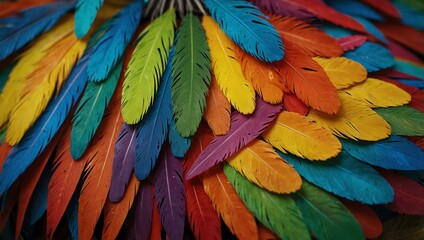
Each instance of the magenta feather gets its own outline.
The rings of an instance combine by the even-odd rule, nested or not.
[[[153,189],[151,184],[145,180],[140,183],[138,194],[134,204],[135,205],[133,218],[130,224],[130,229],[128,232],[127,239],[135,239],[148,240],[150,236],[150,232],[151,228],[153,211],[154,202],[153,197]]]

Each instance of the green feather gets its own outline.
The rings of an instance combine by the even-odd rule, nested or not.
[[[309,229],[317,239],[343,239],[348,240],[365,239],[363,232],[361,227],[354,217],[342,203],[330,194],[318,188],[304,180],[302,186],[301,190],[294,194],[294,199],[304,218],[306,224]]]
[[[115,90],[122,68],[122,60],[115,67],[104,82],[98,83],[90,81],[88,82],[82,98],[79,103],[74,115],[71,136],[71,144],[70,148],[73,158],[77,159],[81,157],[87,148],[99,125],[103,117],[104,113]]]
[[[206,35],[201,23],[198,18],[189,12],[183,19],[180,27],[177,32],[176,51],[173,61],[173,68],[172,74],[173,78],[172,85],[172,97],[174,117],[176,124],[176,128],[182,137],[190,137],[196,132],[202,118],[206,102],[205,98],[208,92],[208,87],[210,83],[211,79],[210,69],[211,65],[208,45]]]
[[[224,166],[224,171],[229,181],[247,207],[260,222],[275,233],[281,238],[286,240],[293,239],[310,239],[309,233],[303,221],[304,221],[301,213],[297,207],[294,200],[288,195],[282,195],[269,192],[252,183],[242,176],[233,168],[226,164]]]
[[[400,107],[383,108],[373,109],[381,116],[391,125],[393,134],[401,135],[406,136],[424,136],[424,113],[417,110],[408,106],[398,106]]]
[[[169,52],[174,40],[174,28],[176,19],[175,10],[171,7],[167,12],[152,22],[138,37],[137,44],[133,53],[126,72],[122,93],[122,112],[123,120],[128,124],[136,124],[142,119],[153,102],[165,67],[167,65]]]
[[[4,128],[5,129],[1,129],[0,132],[0,146],[4,141],[6,133],[6,129]]]

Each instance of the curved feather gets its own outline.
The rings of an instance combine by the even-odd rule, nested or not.
[[[421,54],[424,54],[424,46],[420,43],[423,36],[423,32],[413,28],[397,22],[391,23],[385,23],[377,24],[377,26],[383,33],[386,37],[395,41]]]
[[[260,187],[272,192],[283,194],[284,193],[291,193],[300,189],[302,180],[293,167],[286,162],[273,150],[272,146],[267,143],[257,139],[256,139],[232,156],[227,159],[228,163],[242,175],[247,179]]]
[[[338,40],[340,44],[344,51],[348,51],[353,50],[358,47],[365,43],[367,39],[367,37],[363,35],[355,34],[357,35],[352,35],[339,38]]]
[[[259,240],[277,240],[279,239],[277,235],[274,235],[276,234],[270,231],[270,230],[263,226],[259,226],[258,230],[259,234]]]
[[[78,228],[79,230],[78,221],[78,210],[79,206],[78,199],[78,194],[74,194],[65,213],[66,220],[68,224],[68,228],[72,240],[78,240]],[[80,187],[77,189],[80,190]]]
[[[381,45],[375,43],[369,42],[365,42],[364,44],[355,49],[351,51],[345,52],[344,57],[348,58],[359,63],[365,67],[368,72],[373,72],[388,68],[394,65],[394,60],[393,56],[390,51]]]
[[[284,154],[276,150],[281,157],[294,166],[297,172],[308,181],[321,188],[327,191],[350,200],[362,202],[368,204],[378,204],[393,202],[394,192],[386,180],[371,167],[355,159],[344,151],[336,157],[328,161],[320,162],[306,161],[292,155]]]
[[[387,15],[396,19],[400,19],[401,17],[399,12],[393,3],[392,3],[388,0],[360,0],[362,1],[383,13]]]
[[[235,153],[250,142],[260,135],[273,120],[282,109],[282,105],[271,105],[264,102],[259,97],[257,100],[257,106],[255,112],[251,115],[247,116],[235,111],[232,115],[232,120],[230,129],[228,134],[223,136],[216,136],[209,146],[202,152],[187,174],[188,179],[200,174],[218,163],[223,161],[228,157]]]
[[[358,83],[365,81],[367,78],[367,72],[365,68],[360,64],[347,58],[343,57],[339,57],[333,58],[328,59],[324,58],[313,58],[324,70],[328,77],[332,83],[338,90],[346,88]]]
[[[264,14],[260,12],[258,8],[249,2],[240,0],[229,0],[225,1],[211,0],[205,0],[204,3],[209,10],[213,18],[218,22],[221,29],[239,46],[245,51],[254,56],[264,61],[271,62],[277,61],[282,59],[284,55],[284,48],[283,43],[274,27],[267,20]]]
[[[374,110],[389,123],[392,129],[392,133],[394,134],[406,136],[424,136],[424,113],[417,110],[408,106],[398,106],[400,107],[382,108],[378,108]]]
[[[382,233],[383,229],[381,220],[379,218],[372,208],[359,202],[355,202],[344,199],[341,199],[346,208],[350,211],[362,227],[364,234],[366,238],[370,238],[372,239],[378,237]]]
[[[388,41],[382,32],[378,29],[374,23],[369,20],[369,19],[357,16],[352,16],[355,20],[362,24],[369,33],[379,41],[386,44],[388,43]]]
[[[134,215],[130,224],[129,225],[130,229],[127,234],[129,235],[128,239],[149,239],[151,229],[153,209],[157,207],[154,206],[153,189],[151,184],[146,181],[140,183],[136,199],[134,204],[135,206],[134,211]]]
[[[394,6],[400,14],[402,16],[401,18],[401,22],[418,30],[423,31],[424,29],[424,23],[423,25],[424,18],[421,13],[423,9],[414,5],[405,1],[394,1]]]
[[[115,66],[115,67],[108,77],[107,80],[101,83],[97,83],[89,81],[85,89],[82,97],[78,105],[74,114],[73,119],[71,138],[71,153],[74,159],[79,159],[84,153],[97,130],[102,120],[105,111],[114,92],[119,79],[122,67],[122,61]]]
[[[182,137],[177,130],[175,124],[175,120],[171,119],[169,127],[168,139],[169,145],[170,143],[172,153],[175,157],[182,158],[188,150],[191,144],[191,137]]]
[[[236,59],[235,50],[236,46],[234,42],[230,40],[220,28],[218,24],[209,16],[204,16],[202,23],[206,33],[210,49],[212,69],[214,75],[220,88],[233,107],[238,111],[244,114],[249,114],[253,112],[255,108],[255,93],[252,84],[244,78],[239,62]]]
[[[190,137],[195,133],[201,121],[206,103],[205,98],[208,92],[208,87],[211,80],[210,66],[211,64],[208,45],[205,32],[198,18],[190,12],[183,19],[180,27],[177,32],[176,37],[175,55],[172,64],[172,83],[171,87],[172,93],[173,112],[176,128],[182,137]]]
[[[342,2],[338,1],[331,0],[327,0],[326,3],[333,8],[338,11],[353,17],[354,19],[358,21],[358,19],[354,17],[359,17],[369,19],[375,21],[383,21],[384,17],[375,9],[368,5],[360,1],[346,0]]]
[[[404,73],[412,75],[417,77],[421,79],[424,79],[424,66],[415,63],[408,60],[407,60],[396,58],[395,60],[395,64],[393,68],[398,71]]]
[[[172,8],[165,13],[150,24],[138,37],[138,42],[136,46],[126,72],[122,93],[122,114],[125,122],[129,124],[136,124],[143,118],[149,108],[153,103],[160,81],[163,72],[168,61],[168,54],[174,39],[174,27],[176,19],[175,10]]]
[[[283,101],[284,109],[287,111],[291,112],[295,112],[303,116],[306,116],[310,110],[308,106],[303,102],[295,95],[291,93],[287,93],[289,94],[285,94]]]
[[[118,61],[124,53],[124,50],[131,40],[141,19],[142,5],[141,1],[135,0],[124,8],[110,20],[110,23],[105,23],[110,25],[108,29],[100,38],[95,47],[96,49],[90,58],[87,70],[88,75],[90,80],[97,82],[102,81],[107,78],[110,73],[114,68]]]
[[[297,156],[311,160],[326,160],[339,154],[342,146],[336,137],[332,135],[330,131],[322,127],[311,119],[293,112],[288,112],[284,111],[280,113],[275,121],[262,135],[264,139],[275,147],[284,152],[287,151]]]
[[[76,9],[74,18],[75,20],[75,28],[74,28],[76,36],[79,38],[83,38],[88,32],[96,17],[98,11],[103,4],[103,0],[78,0],[76,4]]]
[[[247,180],[231,167],[225,164],[224,169],[225,174],[237,193],[249,209],[259,221],[278,235],[281,239],[310,239],[309,233],[303,222],[304,221],[301,213],[292,198],[286,195],[280,195],[264,190]]]

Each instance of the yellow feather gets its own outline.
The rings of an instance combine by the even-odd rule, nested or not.
[[[236,47],[235,43],[220,29],[218,24],[209,16],[204,16],[202,23],[206,32],[209,47],[210,47],[212,70],[222,91],[234,108],[238,111],[244,114],[249,114],[253,112],[255,108],[255,92],[251,82],[247,81],[244,77],[240,64],[237,60],[235,51]]]
[[[386,107],[399,106],[409,103],[411,100],[411,95],[399,88],[393,84],[387,82],[372,78],[368,78],[365,82],[357,84],[350,88],[343,91],[348,94],[363,102],[368,106],[372,108],[382,107]]]
[[[43,35],[26,51],[19,57],[21,57],[17,64],[11,72],[0,96],[0,127],[4,125],[8,122],[11,112],[21,98],[26,79],[37,69],[38,62],[44,58],[49,52],[51,47],[59,41],[73,32],[73,16],[69,15],[63,19],[51,30]]]
[[[341,89],[346,88],[357,83],[365,81],[367,76],[367,72],[365,68],[360,64],[344,57],[336,57],[328,59],[324,58],[315,57],[314,60],[323,68],[330,80],[337,89]]]
[[[313,110],[309,112],[308,116],[325,128],[326,128],[332,131],[334,135],[345,138],[370,141],[377,141],[388,137],[391,132],[391,126],[380,116],[370,108],[361,102],[349,96],[345,93],[338,93],[342,102],[342,107],[338,114],[332,116]]]
[[[240,173],[252,182],[263,188],[276,193],[291,193],[300,189],[302,182],[301,178],[294,168],[280,157],[274,150],[271,145],[263,141],[256,139],[227,160],[231,166],[235,168]]]
[[[262,135],[264,139],[275,147],[284,152],[287,151],[297,156],[311,160],[326,160],[339,154],[342,146],[338,139],[328,130],[322,127],[311,119],[294,112],[289,112],[285,111],[280,113],[275,121]]]

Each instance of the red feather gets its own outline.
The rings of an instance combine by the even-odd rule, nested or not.
[[[159,211],[158,210],[156,201],[154,198],[153,211],[151,226],[150,235],[150,240],[155,240],[162,239],[161,234],[162,228]],[[152,189],[153,191],[155,190],[153,189]]]
[[[415,144],[423,150],[424,150],[424,137],[407,137],[407,139]]]
[[[400,13],[399,12],[395,6],[388,0],[360,0],[363,2],[369,5],[383,13],[388,16],[396,19],[400,19],[401,17]]]
[[[358,202],[355,202],[344,199],[340,199],[343,203],[354,216],[361,226],[365,234],[366,238],[375,238],[381,235],[383,228],[382,223],[376,213],[368,206]]]
[[[299,99],[296,95],[292,94],[286,94],[284,98],[284,104],[283,104],[286,111],[295,112],[305,116],[307,115],[309,111],[309,107]]]
[[[9,154],[12,148],[12,146],[10,146],[10,145],[5,142],[7,141],[3,142],[4,143],[0,145],[0,172],[2,171],[2,167],[5,160]]]
[[[348,51],[353,50],[366,42],[367,38],[366,36],[357,34],[358,35],[354,35],[343,37],[339,39],[338,40],[340,45],[344,51]]]
[[[424,112],[424,90],[420,90],[412,94],[412,99],[408,106],[410,106],[422,112]]]
[[[424,44],[421,42],[424,38],[424,32],[417,30],[413,28],[400,23],[381,23],[376,26],[383,32],[385,36],[396,41],[413,50],[423,55],[424,55]]]
[[[388,40],[388,44],[387,46],[391,53],[397,58],[404,59],[420,64],[422,63],[422,60],[419,58],[412,52],[396,42],[389,39]]]

